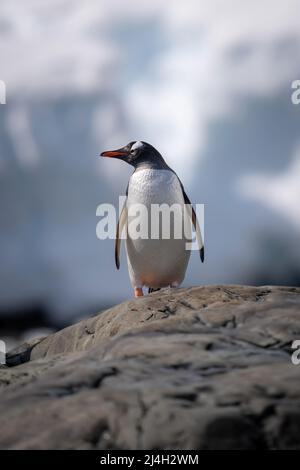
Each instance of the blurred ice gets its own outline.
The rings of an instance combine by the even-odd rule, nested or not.
[[[261,203],[262,205],[280,213],[285,220],[291,224],[300,232],[300,146],[299,146],[293,159],[286,170],[278,175],[271,175],[265,174],[244,176],[240,182],[240,187],[241,191],[245,196]]]

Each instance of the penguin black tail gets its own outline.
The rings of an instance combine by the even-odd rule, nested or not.
[[[155,292],[161,290],[160,288],[151,288],[151,286],[148,290],[148,294],[152,294],[150,293]]]

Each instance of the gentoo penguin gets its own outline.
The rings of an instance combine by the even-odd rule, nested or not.
[[[200,229],[195,212],[180,180],[175,172],[169,167],[160,153],[151,145],[142,141],[133,141],[124,147],[116,150],[102,152],[100,156],[116,158],[126,162],[134,167],[134,171],[130,178],[126,193],[126,200],[120,216],[117,228],[115,247],[115,259],[118,270],[120,266],[120,251],[122,230],[126,227],[126,243],[128,266],[131,282],[134,289],[135,297],[143,296],[143,286],[149,287],[149,293],[164,287],[177,287],[183,282],[190,256],[190,251],[187,247],[187,242],[191,240],[190,234],[184,229],[181,237],[175,234],[175,230],[170,231],[170,235],[165,237],[160,228],[158,233],[153,237],[149,225],[157,224],[157,220],[153,220],[151,208],[164,205],[180,207],[182,211],[174,213],[174,217],[185,217],[191,230],[191,221],[196,232],[201,261],[204,262],[204,248]],[[147,227],[147,236],[133,237],[128,228],[134,219],[132,208],[141,207],[146,208],[146,218],[140,218]]]

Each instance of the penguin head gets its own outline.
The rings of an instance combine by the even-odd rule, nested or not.
[[[136,168],[141,165],[145,165],[154,166],[164,163],[165,165],[163,158],[157,150],[151,145],[145,142],[141,141],[132,141],[124,147],[116,150],[102,152],[100,156],[106,157],[117,158],[126,162]]]

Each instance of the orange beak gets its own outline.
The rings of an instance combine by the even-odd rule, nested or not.
[[[105,151],[100,154],[100,156],[107,157],[116,158],[120,158],[128,156],[128,152],[127,152],[122,149],[118,149],[120,150]]]

